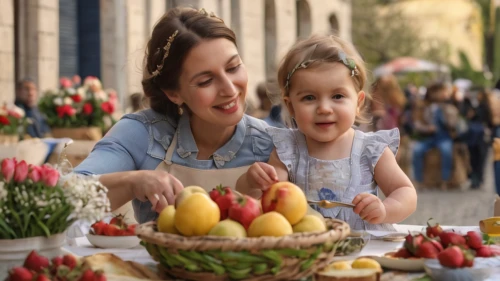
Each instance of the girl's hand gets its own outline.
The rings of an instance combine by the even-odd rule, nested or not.
[[[276,170],[273,166],[266,163],[260,162],[256,162],[250,166],[247,172],[247,179],[249,184],[251,188],[254,188],[264,190],[273,184],[279,181]]]
[[[175,204],[175,195],[181,191],[184,187],[180,181],[170,174],[164,171],[158,171],[142,170],[137,172],[131,181],[132,185],[132,191],[136,199],[144,202],[146,201],[150,201],[152,205],[152,209],[158,213],[160,213],[166,206]]]
[[[364,220],[372,224],[380,224],[385,220],[386,216],[386,210],[385,206],[381,200],[376,196],[372,194],[368,193],[360,193],[353,199],[352,204],[356,205],[354,209],[354,213],[358,214]]]

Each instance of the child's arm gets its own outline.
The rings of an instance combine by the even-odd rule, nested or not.
[[[417,195],[415,189],[407,175],[402,171],[397,163],[394,155],[389,148],[386,148],[377,163],[374,170],[374,178],[380,188],[386,197],[383,202],[376,196],[372,194],[364,193],[357,195],[352,202],[356,205],[354,212],[360,215],[360,217],[369,222],[374,224],[385,223],[397,223],[402,221],[416,210],[417,202]]]
[[[288,180],[288,173],[286,167],[280,160],[275,149],[271,154],[268,163],[261,162],[257,162],[252,165],[247,172],[240,176],[236,184],[236,190],[244,194],[247,194],[255,198],[260,198],[261,195],[261,191],[266,189],[273,184],[279,181],[284,181]]]

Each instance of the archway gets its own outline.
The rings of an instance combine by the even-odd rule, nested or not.
[[[331,14],[329,17],[330,29],[331,34],[335,35],[339,35],[339,22],[337,16],[335,14]]]
[[[297,14],[297,39],[304,39],[310,36],[312,30],[311,17],[311,13],[310,6],[307,0],[299,0],[296,2]]]

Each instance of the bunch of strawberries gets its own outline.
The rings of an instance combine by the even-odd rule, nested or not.
[[[106,223],[102,220],[95,223],[91,225],[91,229],[90,233],[95,235],[114,236],[135,236],[135,230],[136,224],[126,224],[124,220],[124,215],[117,215],[111,219],[109,223]]]
[[[55,257],[51,260],[44,256],[39,255],[36,251],[32,251],[27,257],[24,262],[23,267],[15,267],[10,270],[6,281],[87,281],[106,281],[106,278],[102,271],[94,271],[84,263],[79,262],[73,255],[67,255]]]
[[[220,219],[223,220],[229,218],[242,224],[246,230],[248,229],[252,221],[261,214],[260,204],[257,200],[250,196],[237,194],[229,187],[223,187],[220,184],[209,193],[210,198],[217,204],[220,210]]]
[[[483,240],[479,233],[470,230],[466,235],[461,235],[451,231],[444,231],[438,223],[432,226],[428,222],[425,234],[421,233],[414,235],[407,235],[404,243],[404,247],[398,250],[393,257],[404,258],[419,258],[438,259],[442,266],[453,268],[473,267],[475,257],[491,257],[499,253],[494,253],[491,247],[483,244]]]

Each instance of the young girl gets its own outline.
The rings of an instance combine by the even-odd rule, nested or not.
[[[266,189],[275,182],[288,180],[295,183],[303,189],[308,199],[317,200],[323,199],[354,203],[355,209],[346,208],[318,209],[324,216],[341,219],[349,223],[352,229],[378,229],[393,230],[391,223],[401,222],[416,209],[417,196],[412,183],[396,163],[395,156],[399,141],[399,133],[398,129],[373,133],[364,133],[353,128],[354,122],[367,122],[362,112],[365,108],[364,101],[367,95],[363,91],[366,79],[366,71],[362,60],[355,50],[353,46],[337,37],[331,36],[315,36],[296,44],[287,54],[279,69],[278,78],[283,100],[291,116],[296,129],[267,128],[273,140],[275,147],[267,163],[257,162],[250,167],[247,173],[238,178],[237,188],[245,192],[257,189]],[[377,196],[378,184],[387,198],[383,201]]]

